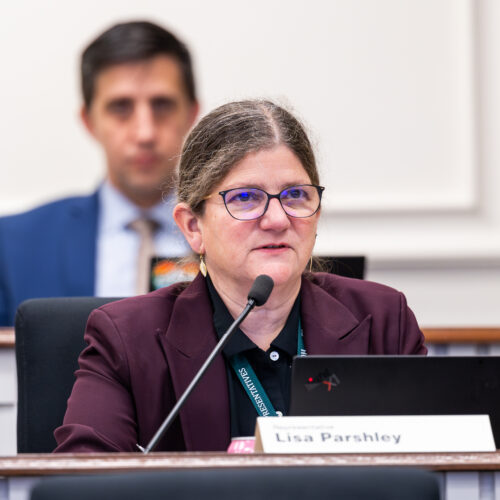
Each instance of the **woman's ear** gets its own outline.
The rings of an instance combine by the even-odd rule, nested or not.
[[[192,212],[191,208],[187,204],[182,202],[176,205],[173,210],[173,217],[193,251],[198,254],[203,254],[204,250],[203,239],[199,217]]]

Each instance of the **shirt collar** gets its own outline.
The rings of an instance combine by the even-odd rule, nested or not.
[[[297,343],[300,312],[300,294],[299,294],[286,321],[285,325],[279,334],[271,344],[271,347],[279,348],[284,351],[292,357],[297,354]],[[226,306],[217,292],[208,274],[206,280],[207,287],[214,311],[213,317],[214,325],[219,340],[234,321]],[[251,340],[238,328],[223,350],[224,355],[228,358],[236,354],[239,354],[247,350],[258,348],[258,346]]]
[[[162,200],[148,210],[144,210],[137,206],[124,195],[107,180],[105,180],[98,191],[100,211],[100,221],[101,227],[105,232],[120,231],[124,229],[131,221],[141,217],[147,217],[155,220],[160,225],[161,229],[168,231],[177,227],[172,216],[172,212],[177,200],[176,192],[172,191]]]

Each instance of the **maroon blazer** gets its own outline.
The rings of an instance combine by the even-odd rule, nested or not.
[[[189,286],[179,284],[144,295],[110,303],[94,311],[89,317],[85,337],[88,346],[81,354],[76,379],[62,426],[56,429],[57,452],[136,451],[136,443],[146,445],[214,347],[217,339],[212,320],[213,311],[204,278],[199,275]],[[402,293],[380,284],[321,273],[302,278],[301,299],[301,320],[307,354],[425,354],[424,338]],[[159,444],[157,451],[174,450],[203,451],[226,450],[230,440],[230,414],[228,388],[224,358],[220,355],[206,373],[180,412],[180,416]]]

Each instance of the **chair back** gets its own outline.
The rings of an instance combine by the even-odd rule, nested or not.
[[[83,336],[88,316],[92,310],[117,298],[77,297],[31,299],[22,303],[17,310],[15,324],[15,343],[18,387],[17,448],[18,453],[49,453],[57,446],[52,432],[62,423],[67,403],[75,379],[74,373],[78,367],[77,359],[85,345]]]
[[[328,272],[334,274],[351,278],[364,279],[365,276],[366,260],[365,256],[317,256],[319,257],[313,258],[312,269],[314,271]]]
[[[250,500],[261,499],[284,500],[302,500],[306,499],[323,500],[440,500],[438,479],[433,473],[409,468],[389,469],[374,467],[277,467],[255,468],[194,469],[170,470],[94,476],[81,476],[49,478],[36,485],[32,492],[31,500],[136,500],[197,500],[201,498],[205,500]]]

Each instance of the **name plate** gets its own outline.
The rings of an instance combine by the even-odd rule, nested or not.
[[[425,416],[338,416],[316,417],[259,417],[256,424],[255,451],[269,453],[396,453],[449,452],[488,452],[496,450],[494,440],[488,415],[427,415]]]

